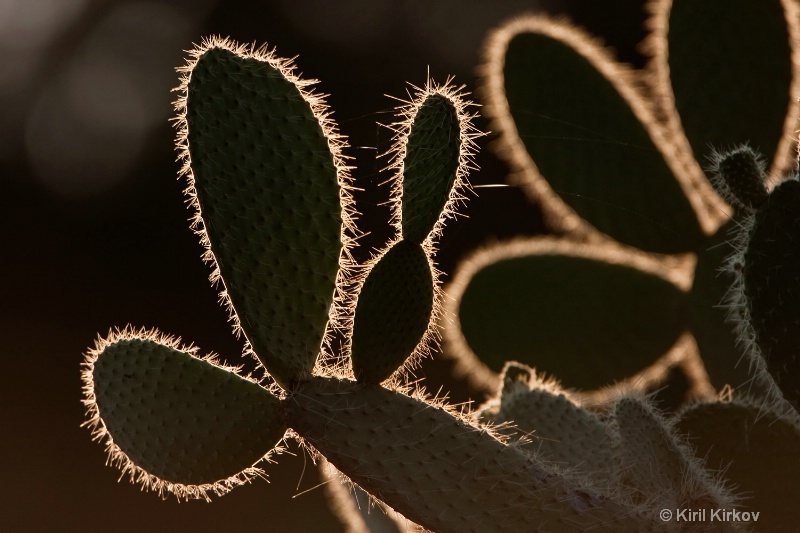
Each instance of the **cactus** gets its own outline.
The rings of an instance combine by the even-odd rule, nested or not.
[[[800,221],[797,215],[800,210],[800,183],[796,176],[792,179],[785,181],[772,191],[762,208],[755,213],[751,232],[743,261],[742,282],[755,344],[763,357],[770,372],[788,400],[796,407],[800,406],[800,359],[795,349],[800,343],[800,309],[797,298],[800,287]]]
[[[82,371],[88,428],[105,445],[112,463],[145,488],[180,498],[212,498],[264,474],[263,465],[281,451],[283,439],[297,438],[314,458],[328,461],[351,483],[419,526],[436,531],[742,531],[752,526],[777,531],[798,523],[790,488],[775,496],[751,464],[779,476],[782,457],[796,470],[800,420],[788,387],[785,393],[763,371],[790,351],[796,328],[794,278],[781,272],[776,277],[758,261],[778,257],[792,273],[796,221],[788,215],[798,195],[790,179],[759,201],[745,203],[753,220],[726,266],[739,274],[732,318],[742,320],[759,381],[769,394],[754,398],[732,391],[732,398],[692,405],[673,415],[664,415],[638,390],[612,390],[601,403],[596,395],[572,391],[521,363],[507,363],[494,399],[473,413],[458,411],[407,380],[406,371],[435,344],[443,299],[433,257],[441,228],[463,195],[476,137],[464,93],[449,83],[416,89],[395,128],[392,220],[398,232],[391,245],[364,265],[356,264],[350,252],[358,234],[344,151],[346,146],[323,102],[293,71],[291,63],[268,51],[213,38],[194,50],[185,68],[178,103],[178,137],[195,225],[237,333],[246,337],[245,353],[255,356],[263,377],[247,376],[159,332],[127,328],[110,333],[87,352]],[[672,271],[676,262],[629,249],[587,229],[586,241],[537,240],[540,255],[566,256],[555,268],[596,260],[607,280],[639,272],[644,288],[663,287],[663,301],[679,301],[680,279]],[[662,511],[740,509],[750,491],[760,496],[743,518],[710,523],[667,519]],[[720,177],[751,175],[760,165],[730,165],[727,154],[716,157]],[[689,365],[693,359],[682,354],[664,363]],[[777,303],[775,320],[756,311]],[[692,342],[678,332],[669,332],[683,349]],[[349,343],[337,348],[331,340],[341,332]],[[752,436],[757,450],[741,452]],[[687,177],[681,187],[704,185]],[[739,462],[728,474],[726,458]],[[699,239],[708,228],[699,218]]]
[[[727,401],[686,406],[678,415],[678,427],[692,440],[697,457],[704,457],[711,468],[725,468],[726,476],[742,493],[751,495],[741,507],[762,512],[769,523],[764,525],[764,530],[783,530],[800,519],[800,513],[793,504],[797,497],[792,480],[796,479],[800,465],[797,443],[800,438],[800,413],[798,409],[798,366],[797,341],[800,330],[798,307],[800,284],[797,244],[800,233],[797,214],[800,207],[800,184],[796,171],[785,177],[771,191],[758,154],[746,145],[729,151],[715,154],[715,181],[745,213],[730,244],[731,252],[722,267],[734,280],[725,301],[734,330],[743,345],[753,379],[766,394],[754,398],[746,394],[738,394]]]
[[[762,162],[772,184],[792,167],[800,81],[798,5],[794,0],[703,2],[701,7],[686,0],[650,1],[649,37],[642,43],[649,62],[644,70],[622,66],[596,39],[563,20],[534,15],[511,20],[490,35],[484,54],[482,94],[492,129],[498,132],[497,153],[511,166],[510,184],[521,187],[541,208],[556,237],[533,237],[487,246],[463,262],[448,288],[448,312],[458,318],[444,333],[446,354],[454,359],[457,372],[469,378],[476,389],[490,394],[499,386],[499,372],[507,358],[514,358],[560,378],[569,387],[593,390],[623,380],[658,388],[669,367],[681,367],[690,380],[692,396],[709,398],[726,384],[739,388],[754,386],[720,304],[733,278],[718,271],[732,232],[746,215],[743,209],[729,206],[712,187],[699,162],[711,146],[730,147],[746,142],[772,158]],[[753,41],[734,38],[744,26]],[[709,176],[717,163],[712,155]]]
[[[187,190],[196,213],[195,226],[214,268],[212,278],[224,284],[223,298],[235,324],[269,376],[264,386],[157,333],[126,329],[99,340],[87,356],[83,371],[85,402],[93,435],[104,441],[113,463],[148,488],[186,498],[223,493],[261,473],[255,463],[277,451],[288,429],[372,494],[424,526],[437,530],[494,530],[501,523],[529,529],[552,522],[554,531],[612,523],[629,530],[654,520],[637,507],[613,500],[580,479],[550,469],[439,403],[390,381],[390,389],[369,381],[383,377],[368,357],[363,367],[369,379],[354,382],[333,355],[316,362],[312,350],[327,355],[325,324],[318,323],[322,308],[328,313],[328,328],[345,327],[355,305],[355,322],[361,322],[356,296],[346,290],[360,283],[364,291],[372,276],[400,245],[424,252],[427,261],[443,217],[450,213],[464,183],[474,132],[459,90],[430,84],[416,96],[398,179],[422,180],[446,179],[448,193],[402,228],[405,236],[371,264],[362,283],[348,253],[351,218],[346,171],[339,154],[343,145],[321,103],[293,73],[289,64],[263,49],[244,48],[226,40],[210,39],[194,52],[186,68],[179,101],[179,143],[190,185]],[[425,165],[437,171],[427,177],[412,165],[416,145],[430,158],[429,136],[457,144],[437,148],[446,163]],[[428,131],[427,101],[450,106],[449,134]],[[402,458],[404,453],[423,466],[425,499],[415,497],[418,479],[406,476]],[[374,299],[394,297],[388,284],[376,282]],[[426,307],[414,303],[415,311],[428,311],[427,323],[436,321],[435,302]],[[447,499],[456,479],[469,498]],[[343,206],[340,216],[331,216],[330,205]],[[420,220],[426,221],[427,235],[421,243]],[[332,259],[340,267],[332,275],[326,267]],[[367,326],[385,328],[387,324],[366,320]],[[280,203],[280,218],[268,212]],[[389,367],[388,361],[377,361],[379,371]],[[439,297],[426,290],[418,298]],[[473,468],[465,472],[462,466],[471,460]],[[342,249],[330,244],[334,234]],[[373,347],[372,358],[383,356]],[[420,129],[415,117],[424,116]],[[240,449],[229,456],[227,447]]]
[[[800,292],[800,257],[797,244],[800,239],[800,181],[796,173],[780,182],[771,192],[767,193],[767,177],[759,163],[761,157],[747,146],[727,153],[716,154],[715,158],[718,162],[716,181],[726,185],[729,192],[748,214],[739,225],[739,232],[732,241],[734,248],[724,266],[735,280],[726,302],[730,310],[729,318],[737,325],[736,330],[758,381],[764,382],[770,391],[778,389],[783,393],[778,396],[797,409],[800,405],[800,360],[796,351],[800,337],[800,312],[797,297]],[[750,182],[751,186],[742,187],[741,182]]]
[[[444,335],[462,372],[481,390],[501,389],[479,412],[482,420],[498,424],[498,430],[546,460],[581,471],[603,485],[642,499],[661,495],[666,509],[715,507],[747,513],[742,523],[726,525],[761,531],[788,531],[800,520],[795,504],[800,420],[797,409],[797,216],[797,177],[789,170],[794,166],[792,141],[797,115],[797,63],[798,7],[796,2],[711,2],[703,4],[651,2],[650,66],[640,73],[619,66],[590,38],[567,23],[534,16],[513,21],[494,34],[487,49],[484,96],[500,138],[500,154],[512,165],[512,180],[539,202],[554,229],[568,237],[519,240],[480,250],[465,262],[448,289],[457,322]],[[672,321],[656,335],[645,335],[652,355],[645,358],[635,336],[642,326],[607,319],[610,298],[589,281],[620,264],[653,281],[630,280],[633,289],[609,291],[617,301],[636,301],[659,278],[679,289],[678,305],[668,298],[646,298],[665,317],[679,318],[678,330],[689,329],[691,337],[670,332]],[[637,399],[641,390],[663,381],[665,364],[691,365],[689,372],[703,401],[686,405],[670,416],[657,413],[648,402]],[[664,208],[645,196],[651,190],[632,185],[639,168],[648,168],[650,184],[659,175],[673,176],[695,213],[699,233],[678,214],[650,233],[639,230]],[[679,343],[652,366],[612,389],[593,393],[565,389],[541,377],[542,371],[568,377],[569,385],[589,388],[611,383],[632,373],[619,359],[644,367],[664,352],[663,342],[671,337]],[[726,27],[739,19],[759,28],[762,41],[731,43]],[[538,371],[506,370],[498,376],[496,367],[511,350]],[[586,257],[595,263],[553,287],[553,273]],[[715,191],[711,191],[692,153],[703,154],[709,145],[738,147],[713,152],[706,172]],[[763,103],[749,120],[724,102],[727,97]],[[509,315],[493,320],[498,307],[492,293],[502,294],[502,306],[518,313],[514,328],[502,329]],[[582,343],[591,328],[601,328],[624,343]],[[650,154],[631,153],[632,146],[650,146],[665,159],[640,166]],[[622,404],[640,416],[627,431],[619,408]],[[679,213],[684,208],[664,191],[653,196]],[[589,370],[594,363],[613,362],[616,376]],[[682,266],[670,246],[692,253],[695,260]],[[751,145],[775,154],[770,167]],[[656,476],[624,475],[630,465]],[[507,336],[497,343],[486,333],[499,330]],[[538,334],[542,329],[553,331],[560,344]],[[667,226],[681,229],[666,237],[656,235]],[[735,68],[724,69],[726,56],[737,58]],[[693,524],[700,530],[715,527],[707,520]],[[609,142],[629,148],[619,157]],[[570,87],[587,90],[569,100]],[[493,369],[477,363],[476,351]],[[574,286],[573,299],[561,299]],[[619,451],[638,441],[627,455]],[[519,327],[529,317],[531,327]]]
[[[191,186],[187,189],[196,212],[196,228],[227,291],[223,294],[237,329],[243,331],[269,378],[266,387],[156,333],[127,329],[100,340],[88,354],[82,371],[88,422],[96,438],[104,440],[112,461],[145,487],[189,498],[221,494],[262,472],[254,465],[279,449],[290,428],[315,454],[322,454],[354,482],[423,526],[436,530],[491,531],[505,525],[519,530],[544,527],[556,531],[593,528],[600,523],[632,530],[654,521],[641,507],[616,501],[584,480],[541,464],[518,448],[506,445],[487,428],[474,425],[444,404],[389,380],[390,389],[369,381],[382,375],[368,358],[363,367],[370,379],[355,381],[331,357],[320,364],[308,355],[312,343],[322,353],[326,348],[324,334],[309,331],[323,294],[314,282],[336,280],[336,287],[328,287],[341,306],[356,297],[345,290],[358,282],[358,270],[350,262],[345,236],[350,229],[345,169],[338,154],[342,146],[321,103],[294,77],[288,63],[263,50],[241,47],[226,40],[210,39],[194,52],[186,69],[179,104],[179,144]],[[431,84],[414,97],[418,112],[412,120],[401,170],[414,168],[406,164],[413,147],[422,144],[427,153],[433,148],[414,136],[443,138],[424,129],[428,119],[423,112],[427,101],[448,102],[458,130],[443,137],[459,149],[446,146],[436,150],[452,164],[427,165],[447,172],[421,176],[416,168],[411,179],[446,179],[451,186],[444,200],[433,204],[440,215],[415,218],[405,238],[371,264],[361,290],[392,251],[409,241],[411,250],[422,249],[427,259],[442,217],[451,211],[468,168],[472,138],[476,135],[458,90]],[[276,336],[275,344],[254,319],[244,314],[255,310],[257,318],[279,319],[283,312],[301,331]],[[277,202],[293,201],[291,206],[281,206],[289,220],[299,220],[301,229],[287,227],[285,219],[259,215]],[[309,234],[315,223],[323,235],[338,233],[344,252],[324,240],[315,246]],[[331,309],[329,327],[341,327],[349,309]],[[332,255],[341,267],[333,277],[315,266],[326,265]],[[313,291],[293,286],[294,276],[307,276]],[[420,467],[418,475],[407,476],[404,455]],[[341,218],[329,216],[329,204],[344,205]],[[374,299],[394,297],[378,282]],[[418,219],[427,220],[427,236],[421,244]],[[468,498],[449,498],[456,483]],[[240,127],[259,136],[259,143],[235,130]],[[432,325],[436,308],[415,305],[416,310],[427,310]],[[327,156],[318,153],[320,137],[328,144]],[[331,179],[342,187],[337,189],[315,183]],[[273,297],[281,313],[265,309]],[[306,250],[283,240],[295,236]],[[243,278],[251,283],[248,292],[238,285]],[[274,112],[275,101],[290,109]],[[418,130],[416,119],[421,113],[426,119]],[[311,156],[310,165],[302,164],[300,156]],[[226,453],[225,447],[241,449],[232,455]],[[263,100],[266,110],[252,110]],[[354,320],[361,321],[357,302]],[[380,360],[377,366],[384,370],[389,364]],[[307,195],[296,189],[303,182]],[[247,417],[255,408],[260,416]],[[298,307],[309,312],[292,313]]]

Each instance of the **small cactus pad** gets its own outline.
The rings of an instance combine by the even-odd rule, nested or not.
[[[278,399],[259,385],[211,362],[194,357],[193,350],[183,350],[172,340],[146,333],[125,332],[102,341],[88,355],[84,368],[84,402],[88,407],[91,425],[97,438],[104,438],[112,460],[139,482],[156,490],[173,492],[179,497],[205,497],[209,490],[220,494],[260,472],[253,465],[265,458],[283,437],[286,428],[281,422]]]
[[[800,181],[792,179],[783,183],[773,190],[765,204],[757,211],[744,258],[744,289],[748,307],[751,325],[755,333],[755,339],[771,373],[787,399],[797,407],[800,403],[800,303]]]
[[[567,467],[572,467],[597,481],[607,479],[612,469],[614,439],[607,425],[596,416],[575,403],[555,381],[539,378],[533,369],[517,363],[508,363],[503,372],[503,384],[499,403],[489,404],[480,413],[481,421],[495,424],[510,423],[498,428],[499,432],[518,439],[524,437],[520,442],[520,446],[548,461]]]
[[[765,164],[761,156],[746,145],[727,152],[716,152],[711,157],[712,163],[710,169],[712,176],[712,182],[718,192],[729,202],[741,208],[755,209],[767,199],[768,195],[766,184],[766,171]]]
[[[392,187],[392,223],[404,239],[419,243],[425,242],[428,249],[439,236],[446,220],[455,216],[457,202],[465,200],[463,193],[468,186],[467,175],[474,166],[473,156],[477,149],[474,139],[482,134],[472,124],[473,115],[467,111],[473,104],[465,98],[463,87],[452,86],[450,78],[441,86],[430,79],[422,89],[414,85],[408,101],[398,108],[400,120],[389,126],[395,132],[389,168],[395,171]]]
[[[730,496],[721,484],[712,478],[693,455],[691,449],[679,440],[675,434],[670,423],[658,414],[645,400],[633,397],[623,397],[614,405],[614,417],[620,436],[619,458],[620,474],[624,483],[634,490],[634,499],[639,498],[643,501],[654,500],[670,508],[717,509],[733,505]]]
[[[477,532],[518,531],[576,532],[590,530],[621,531],[658,531],[657,524],[632,514],[639,512],[607,499],[592,489],[541,464],[514,446],[506,446],[484,429],[477,428],[431,404],[382,387],[324,378],[312,378],[298,385],[298,389],[285,400],[287,419],[298,433],[355,483],[423,527],[439,532]],[[453,494],[468,494],[463,499]]]
[[[294,77],[288,61],[277,59],[271,54],[233,47],[230,43],[214,41],[196,52],[196,60],[188,68],[184,86],[187,159],[191,166],[190,186],[194,188],[200,231],[219,270],[235,318],[254,351],[273,377],[284,387],[310,373],[319,353],[334,295],[341,248],[342,217],[337,169],[340,165],[337,140],[320,101],[304,88],[309,84]]]
[[[407,141],[402,186],[402,228],[403,238],[420,244],[432,229],[447,201],[455,181],[459,164],[459,155],[461,147],[461,134],[458,114],[455,105],[443,94],[431,94],[423,101],[414,118]]]
[[[359,382],[378,383],[386,379],[406,361],[420,343],[429,327],[434,301],[434,282],[430,264],[422,246],[414,241],[402,240],[393,245],[377,262],[369,273],[360,291],[356,307],[352,340],[352,359],[354,372]]]
[[[796,493],[792,490],[800,476],[800,431],[797,426],[759,405],[752,405],[735,402],[697,403],[685,410],[676,422],[676,429],[687,436],[695,451],[696,456],[703,459],[709,469],[719,469],[739,494],[747,496],[736,506],[738,510],[760,512],[757,531],[794,531],[800,521],[800,508],[797,504]]]

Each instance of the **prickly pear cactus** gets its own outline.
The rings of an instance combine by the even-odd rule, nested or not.
[[[561,379],[568,386],[588,390],[620,382],[650,383],[654,389],[666,373],[651,369],[681,366],[691,382],[693,397],[712,397],[715,388],[751,386],[747,365],[740,363],[736,338],[726,323],[726,310],[719,306],[733,278],[717,270],[727,254],[726,243],[744,215],[714,191],[702,167],[710,145],[726,149],[746,141],[769,157],[757,162],[774,182],[794,165],[800,79],[800,12],[796,0],[724,1],[657,0],[649,2],[649,35],[642,47],[650,62],[640,71],[621,64],[593,37],[564,20],[535,15],[513,19],[489,35],[484,53],[482,96],[492,130],[498,132],[497,153],[511,166],[510,184],[521,187],[541,208],[558,238],[527,238],[485,247],[463,262],[448,289],[448,311],[459,319],[444,331],[446,352],[477,389],[490,393],[499,385],[498,373],[507,359],[521,360]],[[743,27],[753,39],[738,39]]]
[[[696,456],[705,458],[708,467],[724,470],[726,478],[746,497],[737,507],[740,511],[764,515],[759,521],[759,531],[790,530],[800,519],[800,513],[792,503],[798,496],[795,486],[800,459],[796,444],[800,436],[800,414],[798,410],[798,337],[800,333],[800,264],[798,257],[800,186],[796,171],[786,176],[774,187],[770,186],[760,155],[745,145],[716,153],[713,158],[714,183],[732,204],[738,206],[742,216],[729,248],[730,252],[721,269],[729,274],[734,280],[724,302],[732,328],[742,346],[755,388],[765,394],[752,395],[747,391],[731,391],[726,401],[701,403],[684,407],[677,417],[677,427],[694,443]]]
[[[477,416],[538,457],[591,477],[596,483],[636,501],[654,498],[664,502],[670,527],[679,529],[789,531],[797,524],[795,478],[800,454],[792,448],[800,433],[797,363],[800,264],[797,259],[798,200],[794,138],[798,113],[798,5],[795,1],[690,3],[676,0],[651,2],[648,69],[636,72],[618,65],[596,41],[569,24],[538,16],[515,19],[494,33],[487,46],[483,94],[494,129],[501,133],[497,151],[512,166],[511,182],[524,188],[541,206],[559,237],[534,238],[489,246],[467,259],[447,290],[452,297],[449,309],[459,319],[445,331],[446,345],[458,368],[481,391],[497,391]],[[694,400],[672,415],[663,415],[637,393],[662,383],[670,366],[682,366],[694,384]],[[745,22],[763,30],[754,42],[732,42],[735,30]],[[756,115],[730,107],[729,99],[763,102]],[[542,373],[555,375],[573,387],[590,389],[627,379],[613,387],[590,392],[566,389]],[[704,172],[696,161],[710,146],[719,146]],[[680,509],[706,509],[698,521],[688,524]],[[498,370],[509,357],[537,366],[535,371],[517,363]],[[650,318],[659,321],[658,331],[649,331]],[[775,156],[764,159],[750,145]],[[670,293],[656,290],[661,283],[672,287]],[[650,147],[643,153],[633,153],[632,147]],[[617,284],[608,272],[620,272]]]
[[[402,192],[397,198],[403,237],[362,272],[349,258],[350,205],[346,171],[339,154],[343,145],[321,103],[293,73],[288,63],[266,52],[211,38],[195,51],[186,68],[179,103],[179,137],[196,225],[238,332],[242,331],[269,377],[258,383],[155,332],[125,329],[98,341],[83,364],[84,396],[94,437],[104,441],[113,463],[148,488],[186,498],[221,494],[261,473],[257,464],[277,451],[289,428],[316,454],[321,454],[368,492],[423,526],[439,531],[490,531],[502,526],[522,530],[546,527],[556,531],[586,529],[606,524],[630,531],[652,521],[640,508],[613,500],[582,479],[559,473],[436,401],[390,380],[388,388],[378,384],[405,363],[378,334],[366,332],[374,344],[354,368],[331,367],[332,356],[319,362],[314,354],[326,354],[325,327],[344,327],[351,316],[355,329],[375,327],[405,340],[409,354],[434,334],[393,322],[362,321],[358,302],[368,289],[373,302],[397,297],[393,287],[385,281],[369,285],[395,250],[411,249],[389,271],[402,279],[404,267],[410,275],[435,280],[430,254],[442,219],[451,213],[469,166],[474,131],[458,90],[429,84],[417,93],[398,129],[398,145],[407,146],[395,165]],[[425,306],[415,302],[405,311],[421,313],[411,324],[433,325],[438,293],[432,288],[414,296],[433,301]],[[434,203],[414,196],[420,181],[443,180],[444,186],[427,185],[439,199]],[[421,251],[428,269],[426,277],[409,257]],[[405,476],[408,459],[422,466],[418,476]],[[469,498],[451,498],[454,484]],[[516,510],[508,511],[508,501],[519,502]],[[358,285],[361,294],[346,291]]]
[[[507,363],[495,382],[494,398],[473,413],[459,411],[406,381],[406,371],[435,344],[444,299],[433,257],[441,228],[462,198],[477,136],[463,91],[448,83],[415,89],[395,126],[392,221],[397,231],[392,244],[365,265],[352,260],[355,209],[343,153],[346,146],[321,98],[276,54],[214,38],[195,49],[184,70],[178,105],[178,138],[194,223],[236,330],[246,338],[245,352],[256,357],[264,377],[245,376],[169,336],[128,327],[109,334],[88,351],[82,371],[86,424],[106,447],[112,463],[145,488],[186,499],[223,494],[259,475],[289,437],[298,439],[315,459],[325,460],[376,503],[431,531],[785,531],[799,522],[793,478],[777,492],[774,481],[799,469],[800,418],[796,402],[797,274],[797,178],[787,178],[778,187],[766,186],[764,168],[752,149],[720,152],[713,159],[713,171],[746,221],[724,266],[734,281],[730,306],[758,385],[752,396],[730,389],[718,398],[708,380],[694,340],[674,317],[692,297],[691,255],[718,230],[726,207],[688,158],[671,160],[667,154],[688,157],[693,135],[677,138],[676,114],[665,117],[645,105],[643,96],[591,41],[571,28],[542,18],[520,23],[522,48],[543,46],[573,72],[572,83],[582,91],[581,75],[606,84],[595,96],[631,104],[627,127],[658,149],[640,157],[663,166],[653,172],[678,181],[661,184],[660,193],[683,191],[685,208],[698,217],[681,230],[694,245],[660,231],[621,229],[616,242],[573,213],[570,239],[543,239],[518,245],[492,276],[511,279],[537,269],[578,279],[583,268],[608,285],[598,289],[581,283],[567,301],[589,291],[626,294],[625,280],[639,278],[629,297],[657,294],[658,311],[643,308],[630,315],[664,323],[660,363],[633,377],[637,380],[598,394],[570,390],[523,363]],[[677,364],[687,368],[708,400],[666,415],[640,390]],[[655,3],[654,61],[665,59],[667,2]],[[706,513],[733,512],[714,522],[681,518],[686,510]],[[553,317],[543,315],[527,327],[546,336]],[[602,325],[615,321],[596,306],[589,314]],[[333,333],[344,333],[345,347],[334,347]],[[547,194],[544,180],[532,178],[533,188]],[[596,208],[560,207],[585,215]],[[625,175],[611,188],[622,194]],[[537,292],[547,285],[528,277]],[[516,140],[538,138],[521,130]],[[787,0],[778,11],[795,13]],[[475,277],[498,262],[486,262]],[[784,170],[779,156],[772,168]]]
[[[768,192],[767,176],[763,169],[760,154],[745,146],[715,156],[716,181],[746,213],[732,242],[734,247],[725,264],[725,269],[732,274],[735,280],[726,300],[730,318],[736,325],[736,330],[757,380],[766,383],[770,390],[780,389],[783,398],[797,410],[800,403],[800,360],[797,348],[800,344],[800,250],[800,183],[796,171]]]
[[[420,525],[438,531],[494,531],[501,527],[524,530],[576,531],[604,526],[633,531],[654,521],[641,506],[617,500],[583,478],[564,473],[503,442],[490,429],[476,425],[442,403],[391,379],[387,388],[377,382],[405,363],[395,352],[384,356],[381,335],[367,334],[377,345],[352,368],[330,366],[331,359],[317,363],[308,354],[312,343],[325,352],[325,324],[310,325],[324,295],[322,279],[327,280],[329,295],[344,311],[329,310],[328,327],[340,327],[354,305],[354,329],[374,327],[406,340],[410,351],[427,336],[404,324],[377,322],[370,316],[362,322],[358,301],[370,289],[372,301],[397,297],[390,284],[369,282],[400,245],[423,254],[427,265],[441,219],[451,211],[469,164],[474,131],[458,90],[429,84],[415,95],[405,122],[398,125],[398,144],[408,147],[395,163],[402,193],[396,198],[403,238],[366,268],[363,281],[357,278],[360,269],[349,262],[347,177],[338,155],[342,145],[320,103],[292,73],[287,63],[268,53],[212,38],[192,54],[181,89],[179,134],[198,231],[222,283],[233,320],[272,379],[258,383],[155,333],[127,329],[100,340],[84,362],[84,398],[94,436],[104,441],[112,461],[146,487],[185,498],[221,494],[261,473],[256,463],[277,451],[281,440],[291,434],[301,439],[315,455],[322,454],[352,481]],[[239,109],[240,99],[226,100],[228,94],[244,95],[247,106],[257,107],[263,98],[268,109],[285,99],[292,110],[291,120],[278,112],[230,112],[221,102]],[[280,319],[285,312],[305,334],[291,331],[272,340],[257,320]],[[403,195],[420,187],[416,180],[444,180],[433,203],[411,196],[408,208]],[[434,324],[437,292],[425,289],[417,297],[435,300],[425,307],[415,303],[408,311],[428,313],[412,324]],[[328,225],[318,231],[337,236],[345,251],[324,241],[309,243],[308,224]],[[291,200],[285,217],[258,216],[260,211]],[[427,175],[414,165],[420,145],[431,173]],[[339,264],[338,274],[325,276],[320,269],[333,257]],[[257,129],[257,142],[236,132],[237,127]],[[330,203],[346,207],[339,218],[326,215]],[[298,286],[294,276],[307,276],[313,291]],[[254,283],[252,293],[236,287],[243,277]],[[313,153],[308,167],[299,162],[297,151]],[[435,111],[444,120],[431,122],[428,104],[443,108]],[[304,232],[285,226],[293,216],[301,221]],[[402,278],[406,257],[389,271]],[[298,180],[314,194],[296,195]],[[328,156],[317,154],[321,131]],[[407,462],[419,465],[419,472],[408,477]],[[298,250],[289,241],[293,236],[309,247]],[[361,295],[345,291],[352,284],[361,287]],[[272,304],[269,294],[282,312],[262,309]],[[430,138],[457,144],[437,147]],[[342,188],[315,184],[330,179]],[[310,313],[290,313],[298,304]],[[454,485],[466,496],[453,499]],[[219,164],[223,153],[228,154],[225,167]],[[429,265],[428,280],[437,278]],[[415,276],[421,268],[407,268]]]

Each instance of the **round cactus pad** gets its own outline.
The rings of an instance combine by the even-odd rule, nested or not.
[[[518,165],[530,160],[558,197],[597,229],[624,243],[649,251],[668,253],[689,251],[702,239],[702,233],[694,211],[652,136],[652,120],[637,115],[632,108],[633,94],[622,95],[617,80],[626,80],[628,73],[616,67],[611,74],[610,59],[586,39],[571,33],[559,36],[522,30],[508,41],[501,73],[507,112],[516,130],[512,135],[522,141],[509,147],[508,156]],[[526,174],[522,181],[533,179]]]

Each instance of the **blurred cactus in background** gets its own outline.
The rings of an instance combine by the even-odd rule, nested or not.
[[[745,142],[772,158],[765,162],[772,185],[793,167],[800,91],[798,5],[792,1],[695,3],[659,0],[650,3],[649,35],[641,46],[649,62],[640,71],[620,64],[594,38],[565,22],[532,15],[511,21],[489,36],[482,69],[485,110],[499,136],[495,151],[512,166],[511,183],[522,187],[542,208],[552,230],[563,237],[538,237],[488,246],[464,261],[449,288],[449,311],[458,317],[457,324],[445,331],[447,351],[477,387],[490,392],[499,382],[498,373],[507,359],[523,361],[556,376],[569,386],[591,391],[624,380],[650,383],[655,389],[671,367],[681,367],[689,380],[692,397],[707,397],[725,385],[751,387],[747,364],[741,364],[735,336],[725,320],[727,312],[720,304],[734,279],[718,270],[728,252],[726,243],[742,217],[713,190],[700,165],[712,148],[727,149]],[[744,26],[753,37],[744,41],[735,37]]]
[[[87,424],[125,476],[163,495],[209,499],[264,474],[285,439],[297,439],[323,467],[340,515],[351,531],[366,531],[365,506],[390,528],[441,531],[782,531],[800,522],[795,481],[800,473],[797,342],[800,330],[799,180],[792,171],[798,76],[798,6],[793,2],[706,2],[700,10],[683,1],[653,1],[648,69],[641,73],[619,66],[597,42],[566,22],[531,16],[512,21],[489,37],[483,94],[513,179],[540,203],[556,235],[487,247],[467,261],[444,292],[434,258],[442,229],[464,199],[478,134],[464,89],[429,81],[400,108],[390,160],[393,240],[369,261],[359,264],[351,253],[360,236],[343,138],[321,98],[274,52],[213,37],[194,50],[184,69],[177,105],[178,143],[196,230],[232,321],[262,374],[246,375],[165,334],[128,327],[111,333],[87,353],[82,372]],[[440,326],[457,370],[490,399],[472,412],[427,394],[409,372],[437,345]],[[665,414],[649,395],[677,367],[690,378],[691,400]],[[680,520],[679,511],[739,511],[739,519]],[[696,160],[710,145],[723,147],[711,157],[712,187]],[[749,39],[727,37],[742,20],[760,29]],[[755,118],[729,102],[759,102]],[[774,156],[769,171],[747,142]],[[726,58],[741,53],[735,73],[724,68]],[[772,95],[778,79],[785,91]]]

